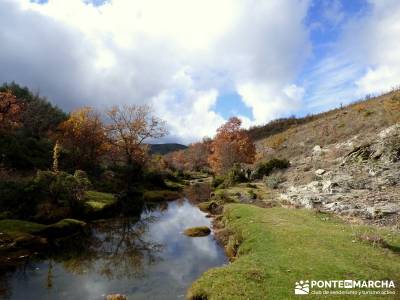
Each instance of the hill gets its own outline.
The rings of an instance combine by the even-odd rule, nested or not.
[[[183,150],[187,148],[187,146],[181,144],[175,143],[167,143],[163,144],[149,144],[150,148],[150,153],[153,154],[157,154],[164,155],[171,152],[181,150]]]
[[[400,204],[398,196],[400,192],[400,187],[397,179],[400,174],[400,91],[398,90],[377,97],[354,103],[341,109],[337,109],[315,116],[301,124],[291,124],[287,129],[275,134],[270,134],[263,138],[256,140],[257,155],[258,161],[265,161],[275,157],[289,159],[291,166],[287,171],[271,175],[276,182],[280,182],[278,189],[281,200],[292,205],[337,213],[346,219],[358,220],[364,223],[392,226],[399,228],[400,214]],[[264,134],[272,131],[267,125]]]
[[[273,121],[263,126],[250,129],[249,132],[256,144],[259,155],[259,158],[267,159],[276,155],[289,158],[309,151],[316,145],[324,146],[346,140],[358,134],[375,134],[384,128],[394,124],[400,120],[400,91],[398,90],[377,97],[368,99],[351,104],[342,108],[335,109],[319,114],[302,118],[290,118]]]

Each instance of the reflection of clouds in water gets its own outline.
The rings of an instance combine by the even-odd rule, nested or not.
[[[65,267],[65,261],[60,259],[54,266],[54,281],[52,289],[48,290],[44,288],[47,276],[47,261],[36,263],[40,268],[34,276],[28,276],[28,280],[22,284],[15,275],[11,281],[12,290],[16,292],[10,299],[79,299],[103,299],[103,294],[120,293],[128,295],[129,299],[177,299],[179,295],[183,295],[192,282],[208,269],[223,264],[226,260],[222,248],[217,245],[212,236],[193,238],[187,237],[182,233],[185,228],[195,226],[210,226],[210,221],[198,208],[193,206],[187,201],[177,201],[168,203],[168,209],[144,213],[142,216],[143,230],[140,230],[141,222],[129,224],[129,245],[163,244],[164,246],[161,251],[156,253],[162,258],[152,263],[147,263],[146,258],[150,253],[141,248],[137,249],[144,255],[135,252],[121,251],[116,260],[112,260],[103,255],[114,249],[116,243],[124,233],[123,220],[119,222],[107,221],[102,230],[96,230],[97,240],[93,245],[93,256],[83,256],[76,263],[80,265],[85,264],[93,264],[91,268],[83,268],[90,271],[78,274]],[[124,275],[121,277],[107,277],[99,271],[105,262],[109,260],[110,271]],[[134,267],[131,262],[137,260],[142,260],[142,269],[139,269],[139,276],[129,276],[126,268],[130,267],[131,274]],[[153,222],[144,221],[149,217],[154,218]]]
[[[105,294],[109,291],[109,287],[103,282],[97,281],[92,278],[84,278],[87,280],[84,280],[82,286],[86,293],[87,297],[87,299],[100,299]]]
[[[218,250],[218,246],[211,236],[207,236],[209,237],[192,238],[191,241],[198,249],[209,256],[214,257],[218,256],[217,255]]]
[[[168,277],[173,278],[179,285],[195,277],[195,274],[199,273],[199,268],[204,271],[221,260],[222,251],[211,236],[195,238],[188,237],[182,234],[183,230],[189,227],[196,226],[210,226],[210,220],[204,217],[206,215],[186,201],[180,204],[176,203],[171,203],[167,211],[163,214],[156,224],[149,229],[149,235],[154,241],[162,243],[166,246],[163,256],[166,256],[163,263],[170,265],[164,271]]]
[[[150,234],[152,238],[157,240],[158,242],[169,241],[168,238],[175,235],[176,231],[182,231],[188,227],[205,225],[206,226],[210,226],[210,219],[205,218],[205,214],[201,212],[198,208],[191,205],[186,201],[180,205],[177,203],[172,203],[169,205],[168,210],[161,215],[161,217],[154,226],[150,228],[151,232]]]
[[[189,227],[198,226],[210,226],[211,224],[210,220],[196,207],[192,206],[187,200],[183,204],[173,203],[169,206],[168,211],[164,214],[162,216],[155,225],[150,228],[149,233],[153,241],[168,245],[167,250],[176,252],[181,250],[177,247],[186,246],[185,248],[194,247],[205,255],[212,257],[217,257],[218,247],[217,245],[211,236],[195,238],[187,237],[182,234],[183,230]],[[187,245],[189,240],[192,245]]]

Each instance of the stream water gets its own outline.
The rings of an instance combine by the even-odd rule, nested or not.
[[[210,220],[194,205],[186,199],[161,204],[146,210],[137,218],[122,218],[105,220],[92,224],[89,235],[71,238],[45,258],[32,258],[13,270],[0,275],[0,299],[104,299],[105,295],[115,293],[125,294],[130,299],[184,299],[187,287],[207,269],[227,263],[222,247],[216,243],[212,234],[206,237],[190,238],[181,233],[187,227],[203,225],[210,226]]]

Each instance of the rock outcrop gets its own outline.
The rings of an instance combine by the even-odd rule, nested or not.
[[[342,216],[359,218],[365,222],[400,227],[400,123],[383,130],[374,136],[366,138],[358,136],[339,144],[334,144],[322,150],[319,146],[313,148],[311,157],[306,157],[297,164],[303,164],[302,168],[298,167],[295,171],[311,169],[312,174],[310,182],[299,184],[290,180],[283,185],[284,189],[281,195],[282,199],[294,205],[336,213]],[[338,157],[326,155],[316,158],[324,161],[324,169],[320,168],[312,171],[311,161],[315,164],[316,160],[315,156],[316,152],[327,154],[339,150],[348,153]]]

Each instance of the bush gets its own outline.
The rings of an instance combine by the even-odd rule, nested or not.
[[[223,184],[225,180],[225,177],[223,176],[214,176],[212,180],[212,184],[211,182],[212,187],[217,188]]]
[[[16,218],[27,219],[32,216],[35,211],[38,201],[38,191],[31,179],[12,181],[0,181],[0,211],[7,212],[7,217],[10,218],[11,217]]]
[[[235,164],[227,173],[225,176],[220,175],[218,176],[214,176],[211,185],[215,188],[224,188],[228,186],[231,186],[238,183],[247,182],[248,180],[246,176],[246,172],[245,170],[241,168],[239,164]]]
[[[76,170],[74,175],[64,172],[40,171],[37,174],[34,180],[35,188],[39,190],[41,194],[41,198],[55,204],[68,207],[75,210],[80,204],[79,202],[84,198],[84,194],[91,184],[84,171]]]
[[[282,176],[278,175],[271,175],[264,178],[264,182],[267,187],[274,189],[276,189],[280,183],[284,182],[284,178]]]
[[[248,189],[248,194],[251,200],[252,199],[254,200],[257,199],[257,195],[254,191],[253,189],[249,190]]]
[[[144,174],[144,180],[145,184],[163,188],[166,187],[164,180],[164,176],[159,172],[155,171],[149,171]]]
[[[289,167],[290,166],[290,162],[288,160],[284,159],[277,159],[276,158],[269,160],[269,161],[258,164],[253,174],[252,175],[252,179],[260,179],[271,174],[272,171],[278,169],[284,169]]]
[[[3,135],[0,139],[0,153],[2,154],[1,163],[6,167],[21,170],[25,170],[47,168],[51,166],[52,145],[50,141],[46,139],[37,139],[25,136],[19,133],[13,133],[11,134]]]
[[[233,185],[237,183],[247,182],[246,174],[244,170],[241,168],[239,164],[235,164],[229,171],[226,176],[225,182],[228,186]]]

